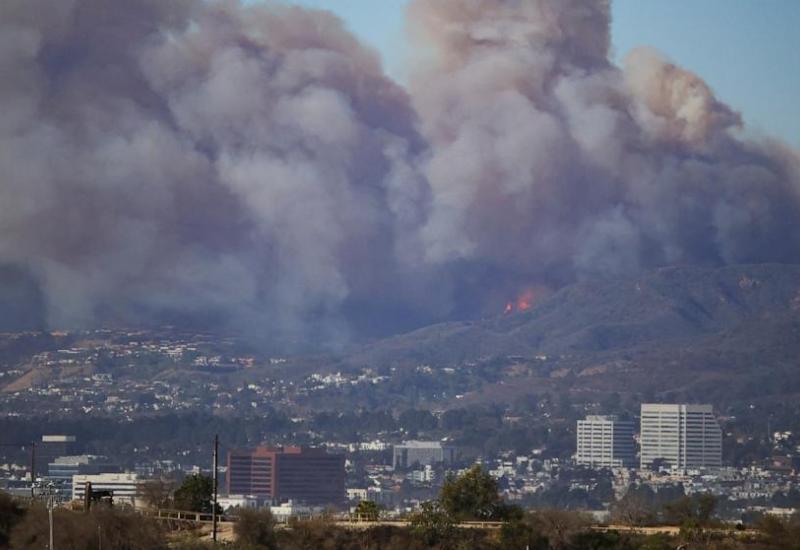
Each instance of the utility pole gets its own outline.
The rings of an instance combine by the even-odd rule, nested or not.
[[[90,481],[86,481],[84,487],[84,512],[87,513],[90,511],[92,502],[92,491],[93,493],[92,484]]]
[[[51,496],[48,502],[49,527],[49,550],[54,550],[54,544],[53,521],[53,497]]]
[[[215,435],[214,441],[213,458],[213,473],[212,477],[213,483],[212,521],[212,539],[216,544],[217,538],[217,524],[218,520],[217,515],[218,485],[218,462],[219,440],[218,435]]]
[[[31,441],[31,461],[30,465],[31,479],[31,495],[32,499],[35,495],[34,492],[34,485],[36,481],[36,456],[35,451],[36,443]]]
[[[54,550],[54,533],[53,512],[55,504],[55,491],[52,483],[48,483],[46,487],[46,504],[48,512],[49,530],[49,541],[48,550]]]

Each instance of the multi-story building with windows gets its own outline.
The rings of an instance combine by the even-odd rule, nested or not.
[[[99,491],[110,491],[114,504],[118,504],[122,503],[135,506],[140,492],[140,486],[141,482],[136,473],[102,473],[94,475],[74,475],[72,478],[72,496],[73,500],[84,501],[87,484],[91,484],[91,488],[92,492]]]
[[[415,466],[421,466],[441,464],[452,464],[455,458],[456,449],[452,446],[445,445],[438,441],[406,441],[401,444],[393,447],[393,467],[396,469],[406,469]]]
[[[48,475],[48,465],[58,457],[76,454],[77,446],[76,437],[72,435],[43,435],[40,442],[35,445],[35,464],[37,477]]]
[[[722,434],[711,405],[669,404],[641,404],[640,446],[640,464],[642,469],[651,468],[660,464],[677,469],[716,468],[721,467],[722,457]]]
[[[66,456],[58,457],[48,465],[48,479],[54,481],[68,483],[72,481],[73,476],[78,475],[93,475],[103,473],[121,473],[123,469],[119,466],[111,464],[106,457],[90,455],[80,455],[76,456]]]
[[[250,495],[274,502],[284,502],[290,500],[312,505],[339,504],[345,500],[344,477],[344,455],[330,454],[321,449],[298,447],[258,447],[251,450],[233,450],[228,453],[227,462],[227,491],[229,495]]]
[[[620,420],[615,416],[603,416],[591,415],[577,422],[577,442],[576,463],[596,468],[609,467],[635,467],[635,459],[634,422]]]

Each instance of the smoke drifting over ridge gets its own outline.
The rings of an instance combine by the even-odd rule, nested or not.
[[[293,7],[198,1],[9,0],[0,5],[0,219],[0,285],[32,297],[29,307],[5,300],[8,317],[35,305],[41,310],[37,323],[52,326],[188,321],[289,338],[338,342],[359,334],[397,330],[440,319],[502,311],[503,305],[530,285],[556,287],[583,277],[631,272],[661,265],[800,261],[800,162],[796,152],[776,142],[743,142],[731,132],[742,122],[699,78],[645,49],[632,53],[620,69],[609,62],[609,5],[605,2],[554,0],[415,0],[409,8],[410,28],[422,51],[407,91],[384,75],[377,54],[359,44],[332,14]]]

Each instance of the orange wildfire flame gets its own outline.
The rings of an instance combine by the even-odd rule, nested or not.
[[[521,293],[515,301],[511,301],[507,303],[504,309],[504,314],[509,314],[515,311],[522,312],[526,311],[532,308],[534,304],[535,296],[534,290],[527,289]]]

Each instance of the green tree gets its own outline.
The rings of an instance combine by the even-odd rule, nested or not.
[[[705,530],[712,522],[717,503],[717,498],[709,494],[685,496],[664,504],[664,516],[667,522],[680,526],[680,538],[685,541],[693,543],[708,543],[709,533]]]
[[[436,429],[438,422],[436,418],[433,414],[426,410],[407,409],[401,413],[398,419],[398,424],[410,433],[417,433],[421,431]]]
[[[477,464],[460,477],[448,476],[442,488],[439,499],[442,509],[458,521],[469,520],[503,520],[516,513],[516,509],[505,504],[499,494],[496,481]]]
[[[410,519],[411,530],[417,535],[421,537],[428,546],[432,546],[447,543],[454,535],[456,531],[455,521],[449,512],[442,507],[438,501],[429,501],[422,504],[420,511],[412,515]]]
[[[0,491],[0,547],[7,545],[12,528],[24,518],[24,510],[19,506],[18,502],[6,493]]]
[[[717,504],[717,499],[713,495],[707,494],[685,496],[672,501],[665,504],[663,508],[664,516],[666,521],[674,525],[683,526],[694,526],[702,528],[707,526],[711,523]]]
[[[174,492],[174,505],[177,509],[182,510],[201,512],[212,512],[213,481],[211,477],[200,474],[194,474],[186,477],[180,487]]]
[[[379,519],[381,510],[379,505],[372,501],[364,500],[359,502],[354,515],[361,521],[376,521]]]
[[[275,521],[273,516],[268,509],[257,510],[243,509],[237,513],[238,519],[234,526],[234,532],[236,536],[238,546],[249,549],[258,550],[274,550],[278,548],[275,530]]]
[[[500,532],[499,545],[502,550],[514,550],[526,548],[529,550],[549,550],[550,546],[548,539],[531,523],[529,515],[524,517],[512,520],[503,524]]]
[[[660,533],[658,534],[650,535],[643,538],[640,542],[639,550],[674,550],[677,545],[673,537],[666,534]]]

